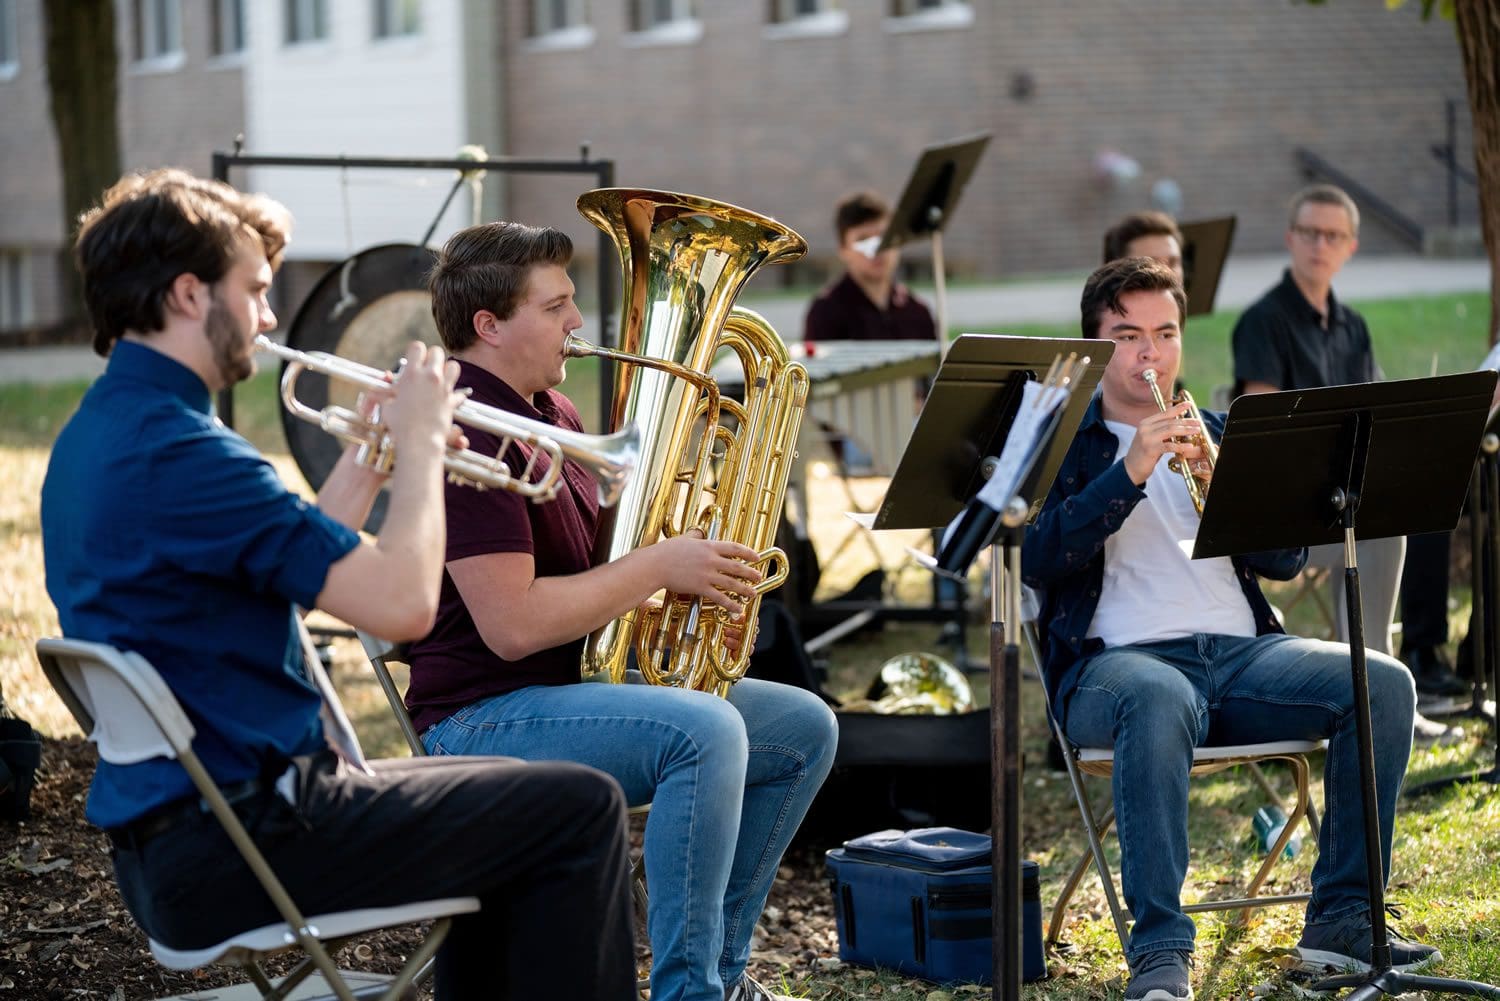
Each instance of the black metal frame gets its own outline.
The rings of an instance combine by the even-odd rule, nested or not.
[[[584,145],[577,160],[501,157],[491,157],[483,159],[363,157],[316,155],[263,155],[216,151],[212,155],[212,174],[215,179],[228,183],[230,169],[236,167],[282,167],[326,169],[409,169],[557,174],[593,174],[601,188],[614,184],[614,160],[590,158],[589,147]],[[616,339],[613,330],[616,271],[607,264],[615,250],[610,235],[601,231],[599,238],[597,279],[600,325],[598,343],[613,348]],[[600,414],[607,416],[613,378],[613,363],[601,361],[599,367]],[[219,392],[216,403],[218,414],[226,426],[233,427],[233,390],[231,386]]]
[[[1489,723],[1495,746],[1495,756],[1490,769],[1432,780],[1406,790],[1407,796],[1420,796],[1470,782],[1500,785],[1500,724],[1485,707],[1486,697],[1494,698],[1500,685],[1500,613],[1500,596],[1494,587],[1500,568],[1500,475],[1500,437],[1492,430],[1484,435],[1470,488],[1469,510],[1470,518],[1472,605],[1468,637],[1472,672],[1471,703],[1463,715]]]

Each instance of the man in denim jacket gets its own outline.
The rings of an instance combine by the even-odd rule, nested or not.
[[[1161,412],[1142,373],[1153,368],[1162,387],[1174,385],[1181,361],[1185,295],[1174,271],[1148,258],[1127,258],[1103,266],[1085,284],[1081,305],[1083,336],[1113,341],[1115,351],[1023,551],[1023,576],[1042,595],[1039,619],[1049,697],[1072,742],[1115,749],[1113,786],[1125,897],[1135,921],[1127,955],[1133,975],[1124,997],[1133,1001],[1178,1001],[1192,997],[1189,969],[1196,927],[1181,909],[1180,892],[1187,870],[1188,779],[1194,747],[1289,739],[1330,739],[1325,769],[1326,813],[1298,957],[1306,969],[1369,967],[1370,931],[1352,684],[1348,646],[1284,634],[1255,578],[1290,579],[1304,566],[1305,549],[1204,560],[1189,559],[1199,522],[1181,476],[1164,461],[1175,455],[1209,478],[1201,447],[1184,438],[1223,434],[1223,414],[1205,414],[1202,429],[1179,403]],[[1395,806],[1410,750],[1415,695],[1411,676],[1398,661],[1371,651],[1368,660],[1384,870],[1388,877]],[[1401,970],[1441,958],[1435,949],[1392,936],[1393,962]]]

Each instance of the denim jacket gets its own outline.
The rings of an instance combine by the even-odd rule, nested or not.
[[[1121,461],[1115,461],[1119,441],[1104,423],[1100,396],[1094,396],[1036,521],[1027,528],[1022,547],[1023,581],[1038,593],[1037,629],[1043,653],[1043,672],[1057,719],[1064,720],[1067,701],[1076,683],[1084,659],[1104,649],[1101,639],[1087,637],[1103,586],[1105,542],[1146,495],[1130,478]],[[1302,547],[1231,557],[1236,575],[1252,611],[1258,635],[1283,632],[1259,586],[1257,575],[1276,580],[1291,580],[1305,565],[1308,551]],[[1203,415],[1210,436],[1217,441],[1223,434],[1225,414],[1205,411]]]

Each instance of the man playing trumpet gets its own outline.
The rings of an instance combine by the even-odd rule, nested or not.
[[[753,548],[691,532],[636,549],[616,561],[595,566],[592,553],[601,518],[594,481],[571,459],[564,467],[564,487],[550,503],[534,505],[510,493],[446,489],[449,535],[436,628],[410,649],[411,681],[406,701],[424,744],[433,755],[504,755],[534,760],[561,759],[590,764],[618,778],[631,804],[652,804],[645,831],[653,1001],[747,1001],[771,996],[744,974],[751,937],[784,852],[831,766],[837,731],[831,710],[812,692],[751,678],[738,681],[725,699],[704,692],[652,685],[581,683],[580,657],[587,634],[668,589],[740,614],[760,577]],[[572,243],[562,232],[498,221],[460,231],[444,246],[430,278],[434,314],[442,341],[462,367],[458,385],[473,390],[473,401],[580,432],[579,412],[555,387],[563,381],[567,338],[583,325],[567,270]],[[490,454],[501,444],[491,435],[471,431],[475,448]],[[508,454],[512,468],[525,467],[523,446]]]
[[[437,959],[437,999],[567,997],[625,999],[635,996],[624,813],[619,788],[606,775],[571,763],[470,760],[374,762],[373,774],[351,766],[325,745],[318,690],[309,679],[297,638],[296,607],[325,609],[357,627],[397,640],[425,633],[436,609],[444,532],[440,467],[456,403],[456,367],[439,348],[411,345],[404,370],[386,395],[384,418],[400,459],[390,477],[357,464],[347,449],[313,505],[285,489],[271,465],[213,417],[209,396],[254,374],[254,337],[276,326],[267,293],[291,223],[284,207],[171,168],[121,179],[82,220],[76,251],[97,352],[110,360],[52,450],[41,505],[47,586],[65,635],[139,653],[151,661],[195,724],[194,748],[301,911],[312,914],[457,896],[479,896],[481,910],[456,917]],[[185,951],[282,919],[177,762],[158,758],[128,765],[100,762],[88,797],[87,818],[110,834],[116,880],[131,915],[157,942]],[[383,482],[391,501],[381,537],[365,543],[357,532]]]
[[[1113,341],[1115,350],[1046,502],[1023,544],[1023,577],[1042,597],[1038,619],[1049,698],[1070,739],[1083,746],[1114,746],[1113,786],[1124,893],[1134,920],[1127,956],[1132,973],[1125,997],[1134,1001],[1181,1001],[1192,997],[1189,968],[1196,927],[1181,910],[1180,891],[1187,872],[1188,778],[1195,746],[1328,738],[1325,813],[1298,958],[1306,970],[1369,966],[1371,940],[1350,658],[1347,645],[1288,636],[1281,630],[1256,578],[1291,579],[1307,560],[1304,548],[1206,560],[1188,558],[1199,523],[1182,476],[1167,467],[1174,455],[1205,481],[1213,475],[1194,436],[1221,436],[1224,415],[1206,412],[1202,424],[1188,418],[1185,402],[1160,408],[1143,373],[1152,369],[1163,387],[1175,383],[1181,361],[1186,298],[1175,272],[1150,258],[1126,258],[1105,265],[1087,279],[1081,302],[1083,336]],[[1399,662],[1371,650],[1368,665],[1384,871],[1388,876],[1395,806],[1410,750],[1415,695],[1411,676]],[[1393,966],[1405,970],[1441,957],[1437,950],[1391,935]]]

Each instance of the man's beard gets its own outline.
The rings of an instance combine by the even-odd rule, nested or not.
[[[225,387],[232,386],[250,377],[254,371],[253,350],[228,309],[215,297],[205,320],[205,333],[210,345],[215,366]]]

